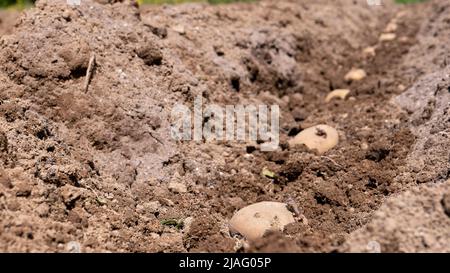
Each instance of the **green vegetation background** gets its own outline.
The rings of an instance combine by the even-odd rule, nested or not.
[[[33,5],[31,4],[35,1],[29,0],[0,0],[0,8],[3,8],[12,6],[16,7],[23,8],[29,5]]]

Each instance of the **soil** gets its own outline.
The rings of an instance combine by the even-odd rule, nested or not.
[[[12,34],[11,33],[14,27],[19,16],[18,12],[14,11],[4,11],[0,10],[0,36],[8,34]]]
[[[14,30],[4,14],[0,13],[0,252],[374,252],[373,241],[385,252],[450,252],[450,70],[449,61],[450,2],[436,0],[414,5],[396,5],[384,0],[382,6],[368,6],[366,1],[265,1],[224,5],[192,4],[138,7],[133,1],[82,1],[82,6],[70,7],[62,0],[40,0],[36,7],[23,13]],[[196,96],[203,96],[204,103],[223,105],[278,104],[281,110],[280,148],[272,152],[261,152],[262,140],[255,143],[175,141],[170,137],[171,111],[178,102],[191,106]],[[237,210],[259,201],[287,202],[297,219],[281,232],[270,233],[260,240],[249,242],[229,232],[228,221]],[[303,147],[289,147],[288,140],[304,129],[317,124],[327,124],[339,130],[339,145],[321,156]],[[397,39],[379,43],[379,36],[393,19],[398,23]],[[325,103],[325,97],[330,91],[342,88],[351,89],[349,98]],[[346,82],[343,77],[353,68],[365,69],[368,77],[358,82]],[[95,55],[95,68],[87,91],[84,86],[90,58]],[[278,175],[273,178],[260,175],[264,167]],[[368,46],[376,46],[375,56],[362,53]]]

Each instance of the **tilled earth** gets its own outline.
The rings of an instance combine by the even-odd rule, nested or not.
[[[0,12],[0,215],[0,251],[15,252],[266,252],[341,252],[354,251],[413,252],[450,251],[450,27],[450,1],[436,1],[404,6],[383,1],[384,6],[369,6],[365,0],[325,1],[269,1],[224,5],[189,4],[176,6],[138,7],[131,1],[82,0],[82,6],[70,7],[62,0],[41,0],[12,24],[17,17]],[[197,96],[202,96],[204,104],[233,105],[280,105],[280,147],[274,152],[261,152],[262,140],[255,143],[174,141],[170,138],[171,111],[176,103],[191,105]],[[278,201],[288,204],[297,219],[281,232],[268,233],[261,239],[250,242],[229,231],[228,222],[237,210],[259,201]],[[321,155],[302,147],[290,147],[287,141],[304,129],[317,124],[327,124],[337,129],[341,138],[337,147]],[[324,102],[329,91],[343,88],[351,90],[347,99]],[[345,81],[344,76],[353,68],[363,69],[368,75],[361,81]],[[84,82],[90,58],[95,55],[96,65],[87,91]],[[379,37],[384,32],[396,33],[394,40],[380,42]],[[261,176],[262,169],[269,169],[276,177]]]

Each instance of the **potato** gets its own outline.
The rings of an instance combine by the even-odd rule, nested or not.
[[[379,40],[382,42],[395,40],[396,38],[396,34],[394,33],[383,33],[382,35],[381,33]]]
[[[283,203],[266,201],[264,202],[256,203],[243,208],[234,214],[229,223],[230,231],[239,233],[249,240],[255,240],[259,238],[262,238],[265,233],[270,230],[283,230],[286,225],[295,222],[295,220],[291,212],[287,209],[287,205]]]
[[[336,98],[345,99],[348,95],[350,92],[350,90],[348,89],[336,89],[328,94],[325,100],[327,103],[331,101],[332,99]]]
[[[365,78],[367,75],[365,71],[361,69],[353,69],[347,73],[344,78],[346,82],[347,81],[359,81]]]
[[[306,129],[302,131],[289,141],[289,146],[294,146],[303,144],[308,147],[308,149],[312,150],[316,149],[319,154],[323,154],[333,148],[337,145],[339,140],[339,136],[337,130],[330,126],[326,125],[317,125]]]

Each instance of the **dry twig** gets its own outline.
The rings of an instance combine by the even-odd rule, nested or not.
[[[92,53],[90,58],[86,75],[85,79],[84,92],[86,93],[88,92],[89,84],[91,80],[93,71],[95,67],[95,53]]]

